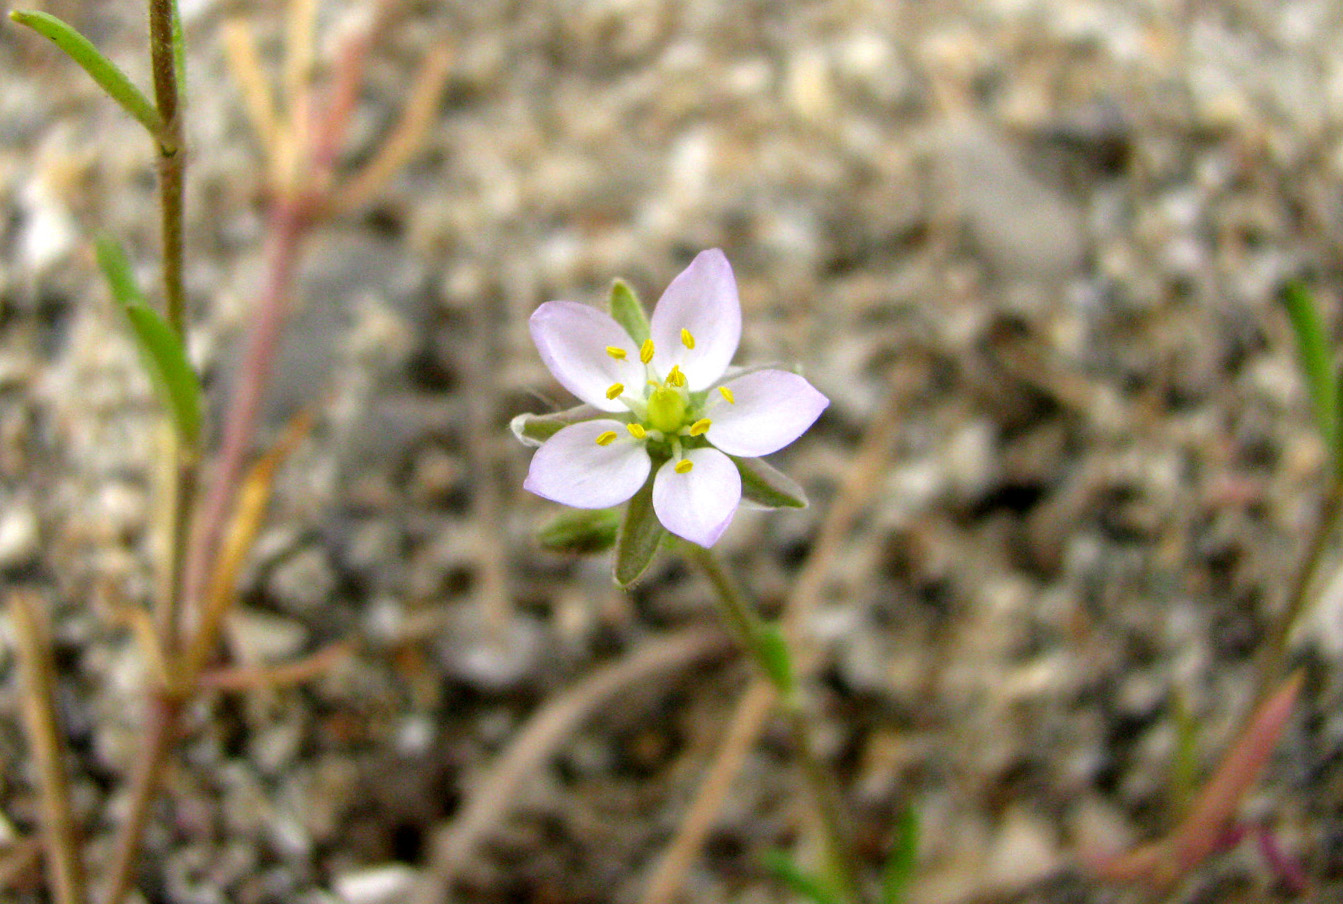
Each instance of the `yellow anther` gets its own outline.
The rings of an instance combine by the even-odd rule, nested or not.
[[[693,462],[687,459],[681,459],[674,467],[674,471],[679,474],[685,474],[692,470],[693,466]]]
[[[699,436],[704,434],[711,427],[711,420],[708,418],[702,418],[691,425],[688,432],[690,436]]]
[[[695,340],[692,334],[686,328],[682,328],[680,332],[681,341],[687,349],[694,349],[695,345]]]
[[[642,344],[640,350],[640,359],[642,364],[648,364],[652,359],[654,355],[654,344],[651,338],[645,340]]]
[[[630,423],[626,425],[629,433],[637,439],[643,440],[647,434],[646,430],[641,424],[635,423]]]
[[[596,438],[596,444],[600,446],[605,446],[609,445],[617,439],[617,432],[608,430],[600,434]]]
[[[624,385],[620,383],[613,383],[606,391],[606,396],[608,400],[613,400],[620,396],[624,391]]]
[[[610,357],[619,360],[623,360],[627,358],[627,352],[625,349],[613,346],[607,346],[605,350]]]
[[[679,365],[675,365],[668,374],[666,382],[670,385],[677,387],[684,387],[686,384],[686,379],[679,367]]]
[[[720,386],[719,391],[723,398],[730,404],[735,404],[734,396],[731,390],[725,386]]]

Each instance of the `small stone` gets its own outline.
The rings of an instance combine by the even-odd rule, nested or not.
[[[273,663],[280,662],[298,653],[308,641],[308,631],[304,626],[292,620],[254,610],[241,608],[234,611],[229,622],[228,630],[234,651],[243,661]]]
[[[803,120],[815,123],[823,123],[833,118],[835,105],[835,86],[829,62],[820,50],[808,49],[797,54],[790,63],[785,86],[786,99],[796,115]]]
[[[1005,817],[988,854],[987,871],[998,884],[1013,886],[1022,885],[1045,874],[1054,868],[1058,859],[1058,853],[1051,829],[1042,819],[1015,806]]]
[[[1031,174],[1004,141],[978,128],[962,127],[949,134],[947,155],[953,172],[959,204],[969,232],[993,269],[1008,278],[1047,284],[1065,279],[1079,271],[1085,255],[1083,220],[1075,204]]]
[[[409,867],[399,864],[386,864],[344,874],[336,877],[333,882],[335,892],[345,904],[394,904],[407,899],[419,873]]]
[[[39,550],[39,527],[37,515],[33,509],[26,505],[15,505],[0,515],[0,568],[11,568],[28,564],[35,559]]]
[[[335,588],[336,578],[325,550],[317,546],[309,546],[278,564],[272,571],[267,581],[267,590],[285,609],[302,612],[313,611],[329,601]]]
[[[536,675],[545,657],[545,631],[543,625],[534,619],[515,615],[496,633],[485,623],[479,606],[465,605],[456,608],[449,619],[449,628],[438,648],[438,658],[448,673],[487,692],[501,692],[517,686]]]
[[[26,183],[21,195],[21,205],[25,218],[19,246],[20,258],[26,267],[40,274],[61,260],[74,247],[76,230],[68,211],[44,179]]]

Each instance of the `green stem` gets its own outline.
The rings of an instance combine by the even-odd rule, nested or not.
[[[1343,514],[1343,479],[1335,475],[1327,486],[1318,517],[1288,591],[1287,600],[1281,613],[1271,628],[1262,648],[1258,663],[1256,689],[1249,712],[1253,712],[1275,687],[1287,653],[1287,647],[1293,631],[1308,607],[1311,589],[1329,539],[1334,533]]]
[[[173,0],[148,0],[151,63],[156,105],[163,126],[157,137],[157,167],[159,178],[162,278],[165,321],[186,341],[186,305],[183,284],[185,154],[174,33],[176,19]],[[151,702],[150,725],[133,785],[131,810],[118,832],[115,858],[108,885],[107,904],[120,904],[134,886],[152,805],[159,794],[177,737],[182,709],[181,700],[157,697]],[[181,643],[185,567],[198,471],[199,449],[186,447],[174,433],[168,453],[169,478],[167,492],[167,561],[156,613],[160,643],[171,664]]]
[[[156,106],[163,125],[157,141],[162,253],[162,277],[165,320],[184,341],[186,334],[186,305],[183,285],[185,153],[174,37],[175,18],[172,0],[149,0],[150,48]],[[167,564],[158,607],[158,623],[165,651],[171,654],[179,646],[186,549],[195,490],[198,450],[185,448],[174,440],[169,457]]]
[[[684,543],[687,556],[701,569],[713,587],[720,612],[728,627],[762,673],[779,692],[781,707],[812,804],[825,837],[830,871],[842,887],[844,897],[854,904],[867,901],[859,876],[858,861],[842,813],[841,800],[833,778],[815,755],[811,725],[794,688],[781,685],[777,673],[766,659],[761,638],[766,628],[720,560],[712,551],[691,543]]]

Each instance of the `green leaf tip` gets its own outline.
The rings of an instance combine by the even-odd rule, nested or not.
[[[549,551],[574,554],[592,554],[605,552],[615,545],[621,521],[619,513],[611,509],[566,511],[555,517],[538,532],[538,540],[541,546]]]
[[[1337,460],[1340,452],[1337,426],[1339,413],[1338,377],[1333,363],[1334,351],[1313,296],[1301,283],[1293,281],[1283,287],[1282,297],[1297,343],[1299,361],[1318,429]]]
[[[198,444],[203,418],[203,395],[198,376],[190,365],[182,339],[172,326],[144,302],[124,253],[114,240],[104,237],[96,242],[96,255],[114,299],[125,314],[143,364],[182,442],[187,448],[194,449]]]
[[[918,812],[912,805],[904,808],[899,815],[895,827],[895,838],[883,872],[882,883],[882,904],[905,904],[916,870],[920,839],[920,821]]]
[[[652,493],[653,481],[649,480],[627,503],[624,519],[618,533],[615,550],[614,579],[619,586],[627,588],[637,582],[653,561],[667,532],[658,519],[652,505]]]
[[[780,697],[786,699],[792,696],[796,689],[795,675],[792,663],[792,658],[782,631],[775,624],[764,624],[757,629],[753,640],[760,661]]]
[[[71,59],[83,68],[104,91],[138,121],[157,139],[162,138],[163,124],[156,108],[119,68],[106,57],[86,38],[72,27],[58,18],[47,13],[33,10],[15,10],[10,13],[10,20],[32,29],[50,40]]]
[[[609,313],[626,331],[638,346],[651,337],[649,321],[642,305],[635,292],[624,280],[616,279],[612,285],[609,298]]]
[[[768,850],[761,857],[762,865],[779,883],[811,904],[841,904],[841,898],[819,878],[805,871],[786,853],[779,850]]]
[[[805,493],[797,483],[759,458],[732,458],[741,476],[743,499],[766,509],[792,508],[797,509],[807,508],[808,503]]]
[[[524,413],[516,416],[510,422],[510,429],[518,440],[525,446],[538,447],[560,430],[573,424],[599,416],[600,412],[591,406],[582,405],[562,411],[545,414]]]

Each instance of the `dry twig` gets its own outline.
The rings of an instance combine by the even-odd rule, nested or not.
[[[59,904],[86,904],[87,890],[76,823],[71,809],[69,789],[64,766],[65,750],[54,710],[54,665],[52,660],[50,636],[39,612],[39,603],[32,593],[16,592],[10,595],[8,610],[15,634],[23,677],[23,708],[30,749],[35,753],[41,786],[43,844],[50,881]]]
[[[411,899],[412,904],[441,904],[446,900],[453,878],[481,838],[504,818],[522,781],[538,767],[572,731],[620,691],[713,654],[720,654],[732,648],[728,637],[715,630],[694,628],[648,643],[612,665],[606,666],[555,698],[533,716],[491,768],[458,815],[434,834],[430,866]]]

